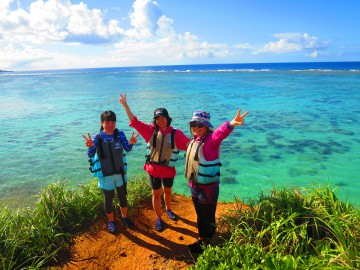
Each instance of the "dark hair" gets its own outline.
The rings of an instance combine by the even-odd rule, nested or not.
[[[109,110],[107,111],[102,112],[101,116],[100,117],[101,123],[105,122],[106,121],[112,121],[116,122],[116,115],[113,111]],[[101,125],[100,131],[104,130],[103,129],[103,126]]]

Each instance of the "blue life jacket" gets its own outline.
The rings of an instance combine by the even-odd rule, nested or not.
[[[97,135],[98,141],[98,145],[97,150],[94,156],[89,159],[90,165],[91,167],[89,168],[92,173],[94,177],[103,177],[112,175],[116,174],[120,174],[124,177],[126,177],[127,165],[126,159],[126,155],[123,149],[121,142],[117,137],[118,129],[115,129],[114,134],[114,138],[111,142],[107,142],[103,140],[99,134]]]

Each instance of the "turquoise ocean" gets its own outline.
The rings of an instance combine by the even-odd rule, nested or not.
[[[64,180],[75,187],[91,181],[86,148],[81,134],[98,133],[100,126],[100,113],[105,110],[113,110],[117,115],[117,127],[125,132],[128,138],[133,130],[128,125],[128,119],[119,101],[119,93],[126,93],[130,107],[140,120],[150,123],[156,107],[166,107],[173,119],[173,126],[183,130],[186,135],[190,136],[188,124],[194,110],[202,109],[210,112],[212,125],[216,126],[235,117],[238,108],[251,113],[246,117],[244,126],[237,127],[223,143],[221,148],[222,172],[220,200],[230,201],[236,197],[243,201],[249,198],[256,199],[261,191],[268,193],[274,188],[292,187],[307,188],[323,184],[336,188],[340,197],[359,206],[360,182],[360,62],[321,63],[276,63],[166,66],[35,71],[29,72],[0,72],[0,115],[2,140],[0,150],[1,163],[0,184],[0,202],[18,207],[27,206],[33,204],[42,187],[59,180]],[[145,158],[145,141],[139,137],[138,143],[127,156],[130,182],[133,176],[144,173],[142,169]],[[174,192],[189,195],[187,184],[183,176],[184,159],[182,154],[177,167],[178,174],[175,179]]]

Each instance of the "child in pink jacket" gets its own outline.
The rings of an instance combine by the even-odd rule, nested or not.
[[[153,124],[147,124],[139,120],[134,116],[129,107],[126,100],[126,94],[121,95],[120,102],[124,107],[130,121],[130,126],[136,129],[148,144],[147,149],[147,159],[143,168],[148,173],[152,190],[152,204],[157,217],[155,224],[155,228],[158,232],[163,230],[163,223],[161,215],[161,199],[162,193],[164,191],[165,211],[171,220],[176,220],[177,216],[171,211],[172,190],[175,174],[176,176],[175,164],[179,150],[185,151],[189,140],[180,129],[174,129],[171,125],[172,119],[165,108],[158,108],[154,111]]]
[[[250,112],[245,112],[242,116],[240,108],[236,116],[233,120],[224,123],[214,130],[214,128],[210,122],[210,114],[204,111],[195,111],[189,124],[193,137],[188,146],[186,151],[185,170],[185,176],[188,180],[193,202],[197,216],[197,222],[199,238],[196,242],[188,246],[190,252],[201,254],[203,251],[202,244],[208,244],[215,233],[216,228],[215,219],[216,208],[219,194],[220,172],[221,163],[219,158],[220,146],[221,142],[232,132],[235,126],[243,125],[245,116]]]

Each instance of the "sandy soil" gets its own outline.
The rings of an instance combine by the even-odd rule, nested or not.
[[[150,202],[145,205],[144,208],[129,217],[135,222],[135,227],[133,230],[129,229],[118,219],[118,229],[116,234],[109,234],[106,229],[105,219],[102,219],[97,222],[86,232],[75,238],[69,254],[69,258],[64,259],[63,265],[52,269],[61,269],[65,270],[76,269],[96,270],[111,269],[185,269],[194,264],[196,260],[196,256],[188,251],[187,245],[195,242],[197,237],[196,216],[192,203],[191,198],[175,195],[173,198],[173,212],[179,216],[178,221],[173,221],[163,212],[163,220],[165,223],[165,228],[162,232],[158,232],[154,229],[155,221],[155,215]],[[219,203],[217,210],[217,217],[235,206],[229,204]],[[214,244],[219,244],[222,238],[218,231],[211,242]]]

